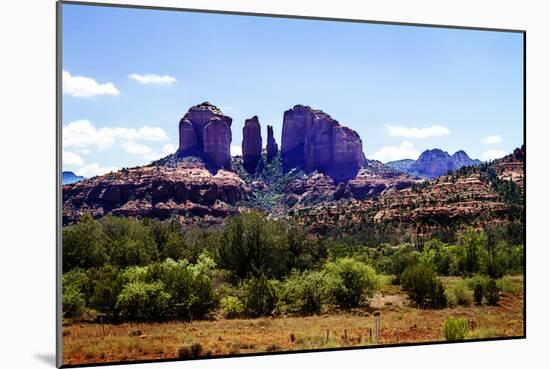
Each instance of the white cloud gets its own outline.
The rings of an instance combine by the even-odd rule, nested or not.
[[[242,155],[242,147],[238,145],[231,145],[230,148],[230,152],[231,156],[235,156]]]
[[[450,134],[450,130],[446,127],[438,125],[434,125],[429,127],[422,128],[418,128],[412,127],[411,128],[400,126],[395,126],[387,125],[387,130],[389,135],[394,137],[417,138],[428,138],[435,137],[446,136]]]
[[[173,85],[178,81],[174,77],[166,75],[161,76],[154,74],[146,74],[142,75],[134,73],[134,74],[129,75],[129,78],[134,80],[142,84],[146,84],[167,85]]]
[[[152,149],[149,147],[145,145],[131,141],[127,141],[121,143],[122,148],[127,152],[134,155],[145,155],[151,153]]]
[[[404,159],[417,159],[420,154],[418,150],[414,146],[411,142],[404,141],[398,146],[385,146],[383,147],[372,155],[372,159],[378,160],[385,163],[385,162]]]
[[[175,145],[168,143],[166,145],[165,143],[161,149],[161,155],[164,156],[171,154],[176,152],[177,149]]]
[[[99,175],[105,174],[111,172],[117,171],[119,168],[112,166],[104,167],[100,165],[97,163],[91,163],[76,170],[77,175],[80,175],[85,177],[88,178]]]
[[[64,151],[63,149],[62,155],[62,159],[63,165],[73,165],[80,166],[84,165],[84,162],[82,158],[76,153],[69,151]]]
[[[100,151],[110,148],[118,141],[126,142],[131,141],[168,141],[168,136],[162,128],[145,126],[138,129],[130,128],[110,127],[96,128],[89,120],[80,120],[71,122],[63,128],[62,132],[63,138],[63,148],[75,148],[83,150],[93,147]]]
[[[482,143],[487,144],[494,144],[499,143],[502,141],[502,137],[498,135],[492,135],[487,137],[482,140]]]
[[[99,150],[103,150],[112,146],[115,142],[115,137],[110,134],[110,130],[100,129],[99,130],[95,128],[89,120],[77,120],[70,123],[62,129],[62,140],[64,148],[79,148],[83,149],[94,146]]]
[[[98,95],[119,95],[120,91],[110,82],[99,84],[92,78],[81,76],[72,76],[68,71],[63,71],[62,76],[62,88],[63,94],[68,94],[77,97],[90,97]]]
[[[157,160],[171,154],[175,153],[177,150],[176,146],[172,144],[168,143],[164,144],[159,152],[156,151],[148,153],[143,156],[144,159],[150,161]]]
[[[488,161],[496,159],[501,158],[507,155],[507,154],[505,151],[501,150],[487,150],[482,154],[481,159],[484,161]]]

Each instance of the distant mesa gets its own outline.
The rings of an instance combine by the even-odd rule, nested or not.
[[[424,151],[417,160],[407,159],[389,162],[385,164],[394,170],[425,178],[435,178],[446,174],[450,171],[453,171],[465,166],[475,166],[481,164],[481,161],[476,159],[472,159],[462,150],[458,151],[452,155],[449,154],[445,151],[436,148],[434,149]]]
[[[179,147],[177,153],[178,157],[191,156],[199,156],[206,162],[208,166],[216,170],[222,168],[227,169],[231,169],[231,160],[230,149],[232,137],[231,134],[231,128],[232,118],[227,116],[218,108],[208,102],[204,102],[201,104],[191,107],[180,121],[179,126]]]
[[[292,109],[285,111],[283,119],[283,127],[281,153],[284,173],[296,168],[309,172],[318,171],[328,175],[337,181],[345,181],[356,177],[360,167],[366,162],[362,149],[362,141],[358,134],[352,129],[342,126],[329,115],[320,110],[316,110],[304,105],[296,105]]]
[[[62,174],[62,183],[63,185],[75,183],[77,182],[85,179],[85,177],[76,175],[74,172],[70,171],[63,171]]]

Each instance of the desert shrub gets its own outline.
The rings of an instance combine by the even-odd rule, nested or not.
[[[164,290],[164,286],[162,282],[147,283],[141,282],[134,282],[125,285],[117,300],[117,308],[122,319],[128,321],[160,321],[168,319],[172,317],[171,300],[171,295]]]
[[[458,304],[458,300],[456,296],[452,290],[448,289],[445,291],[445,295],[447,300],[447,306],[452,308],[457,306]]]
[[[73,269],[63,275],[62,284],[62,305],[63,317],[70,318],[80,317],[84,312],[86,305],[85,291],[88,286],[89,281],[86,273],[80,269]]]
[[[293,268],[301,269],[315,265],[320,258],[326,255],[322,244],[308,236],[302,229],[294,225],[268,219],[265,214],[257,212],[249,212],[227,219],[220,238],[218,250],[220,266],[230,271],[237,282],[249,278],[257,278],[262,275],[272,278],[281,278],[290,273]]]
[[[332,287],[334,296],[337,304],[344,308],[350,308],[358,306],[364,297],[372,297],[375,292],[379,289],[379,282],[377,274],[372,267],[364,263],[357,261],[352,258],[342,258],[332,262],[328,262],[324,269],[328,275],[332,276],[333,281],[341,280],[341,282]]]
[[[190,260],[189,256],[186,249],[186,245],[184,240],[184,236],[178,232],[170,232],[167,236],[165,243],[163,245],[162,257],[165,259],[169,258],[175,260],[185,259]]]
[[[73,318],[81,316],[85,309],[85,302],[83,293],[73,288],[67,288],[63,290],[62,299],[62,303],[63,317],[68,318]]]
[[[334,298],[334,292],[338,285],[342,284],[341,278],[332,276],[325,272],[317,271],[310,271],[298,272],[296,271],[286,278],[282,286],[282,299],[292,312],[299,313],[304,315],[319,314],[324,304],[333,302]]]
[[[107,262],[109,257],[107,253],[106,245],[107,241],[101,223],[87,215],[82,217],[78,223],[63,227],[62,234],[62,238],[63,242],[62,247],[63,272],[67,272],[74,268],[80,268],[85,269],[102,266]]]
[[[140,281],[145,282],[146,280],[148,268],[147,266],[130,266],[125,269],[122,273],[122,279],[124,284],[134,282],[136,282]]]
[[[178,358],[183,359],[195,358],[201,356],[204,350],[202,345],[199,343],[193,343],[192,345],[188,346],[183,346],[179,347],[176,351],[176,354]]]
[[[245,313],[249,316],[255,317],[272,315],[279,300],[278,285],[277,281],[268,279],[264,274],[258,278],[252,278],[244,282],[243,287],[243,304]]]
[[[468,333],[469,329],[469,325],[467,320],[463,318],[455,318],[450,316],[446,320],[444,324],[443,332],[446,340],[449,341],[460,341],[465,339]]]
[[[484,293],[484,289],[483,284],[479,283],[478,283],[474,285],[474,300],[476,304],[477,305],[481,305]]]
[[[523,286],[515,283],[511,280],[507,278],[503,278],[497,281],[497,287],[498,287],[500,291],[516,295],[520,294],[523,290]]]
[[[122,268],[133,265],[146,265],[159,259],[157,246],[149,228],[141,221],[136,219],[124,217],[107,216],[103,220],[103,230],[109,246],[108,251],[111,263]]]
[[[434,269],[428,265],[422,264],[418,264],[409,267],[404,271],[401,277],[401,287],[407,292],[410,299],[418,306],[422,308],[444,308],[447,304],[447,300],[445,294],[445,290],[442,283],[437,277]]]
[[[475,286],[480,285],[483,287],[486,285],[489,279],[486,275],[484,275],[478,274],[468,278],[464,278],[464,282],[469,289],[475,289]]]
[[[469,292],[465,283],[461,282],[459,282],[454,285],[451,290],[455,298],[458,305],[469,306],[472,302],[472,297]]]
[[[177,240],[181,249],[179,258],[187,259],[189,261],[193,263],[197,262],[201,254],[205,253],[205,252],[211,255],[216,255],[218,251],[219,237],[219,233],[211,230],[200,227],[192,227],[185,232],[183,236],[183,240]]]
[[[244,307],[241,301],[237,297],[233,296],[226,296],[220,300],[220,306],[223,311],[224,316],[229,319],[233,319],[238,317],[242,315],[244,311]]]
[[[169,293],[171,297],[171,301],[176,311],[177,317],[185,320],[202,318],[218,305],[219,301],[218,297],[214,289],[210,275],[210,271],[215,267],[214,261],[207,254],[202,254],[198,259],[197,264],[190,264],[185,260],[175,261],[169,258],[163,262],[150,265],[147,269],[146,277],[147,281],[152,282],[159,281],[163,283],[165,291]]]
[[[498,302],[500,297],[500,291],[495,280],[491,278],[487,283],[484,289],[483,294],[484,297],[489,305],[497,305]]]
[[[395,274],[394,284],[401,284],[401,276],[404,271],[409,267],[418,263],[421,255],[419,252],[415,251],[413,247],[409,245],[401,246],[391,257],[392,262],[391,269],[391,274]]]
[[[118,267],[110,265],[106,265],[99,268],[94,268],[89,271],[89,275],[91,287],[91,293],[89,299],[89,304],[92,308],[105,315],[108,320],[112,320],[117,318],[117,313],[116,308],[118,297],[124,285],[123,275],[121,271]]]

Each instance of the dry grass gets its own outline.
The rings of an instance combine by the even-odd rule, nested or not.
[[[376,343],[374,335],[375,319],[370,313],[375,309],[381,311],[381,336],[378,344],[410,343],[444,340],[442,327],[448,315],[464,317],[475,322],[475,328],[469,333],[468,338],[487,338],[523,335],[523,294],[503,293],[498,307],[476,306],[450,308],[441,310],[420,310],[410,306],[398,287],[384,284],[381,293],[372,299],[370,308],[356,309],[352,312],[310,317],[290,317],[207,321],[133,324],[105,325],[105,337],[100,324],[79,324],[65,325],[63,330],[64,364],[74,364],[136,360],[146,360],[183,357],[200,343],[201,349],[197,356],[210,356],[234,354],[372,345]],[[522,286],[523,280],[519,277],[512,277],[509,282]],[[449,286],[457,282],[458,278],[445,278],[444,283]]]

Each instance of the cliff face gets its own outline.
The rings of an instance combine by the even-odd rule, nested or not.
[[[281,152],[284,172],[287,172],[294,168],[302,169],[308,172],[318,171],[331,176],[337,181],[346,181],[356,177],[359,169],[364,164],[365,160],[362,150],[362,142],[358,134],[351,129],[341,125],[329,115],[319,110],[315,110],[307,106],[295,105],[292,109],[285,111],[283,119],[283,128]]]
[[[224,115],[222,111],[215,106],[205,101],[204,103],[191,107],[181,120],[179,126],[179,148],[177,153],[179,157],[194,155],[202,158],[215,170],[222,168],[229,169],[231,164],[230,147],[232,138],[231,135],[231,128],[232,118]]]

